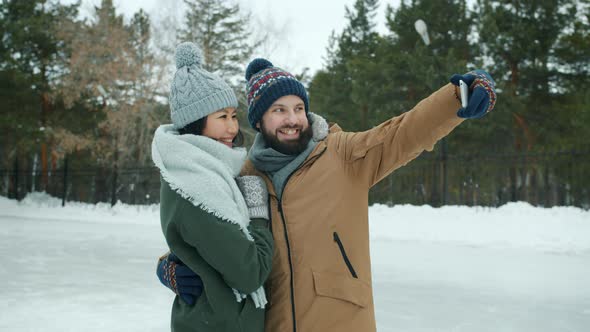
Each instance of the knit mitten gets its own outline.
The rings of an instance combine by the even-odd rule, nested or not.
[[[495,82],[487,72],[482,70],[475,70],[462,75],[456,74],[451,77],[450,82],[459,87],[459,80],[463,80],[469,87],[469,93],[468,106],[464,108],[460,108],[457,114],[459,117],[466,118],[480,118],[489,112],[494,108],[496,101]],[[460,100],[459,96],[456,97]]]
[[[157,269],[157,275],[161,283],[170,289],[189,305],[193,305],[201,294],[203,290],[203,284],[201,278],[185,265],[182,262],[175,254],[170,252],[159,258]]]
[[[242,193],[249,211],[249,215],[251,219],[256,218],[269,219],[268,202],[268,192],[266,184],[262,178],[258,176],[242,176],[235,179],[239,188]]]

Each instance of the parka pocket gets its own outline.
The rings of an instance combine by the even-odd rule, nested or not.
[[[325,272],[313,272],[314,286],[316,295],[328,297],[345,301],[364,308],[370,304],[371,298],[370,299],[371,290],[370,285],[359,279],[354,279],[336,274]]]
[[[358,279],[358,277],[354,268],[346,253],[346,251],[342,242],[337,232],[333,232],[333,238],[336,243],[338,246],[341,253],[343,259],[349,271],[354,278]]]

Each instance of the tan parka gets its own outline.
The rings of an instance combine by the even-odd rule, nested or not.
[[[255,169],[249,160],[241,173],[264,176],[270,191],[271,226],[275,244],[272,271],[267,283],[269,302],[265,325],[266,332],[343,332],[347,331],[364,332],[376,330],[369,249],[368,196],[369,189],[390,173],[412,160],[425,150],[431,151],[435,143],[463,121],[455,114],[461,106],[455,95],[455,86],[448,84],[418,104],[412,110],[393,118],[370,130],[358,133],[344,132],[336,125],[332,126],[327,137],[319,143],[306,160],[287,180],[281,202],[277,198],[269,177]]]

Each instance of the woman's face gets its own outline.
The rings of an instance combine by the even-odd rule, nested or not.
[[[205,127],[203,130],[202,135],[206,136],[219,142],[231,148],[233,147],[233,141],[239,130],[239,122],[238,124],[236,109],[230,107],[218,111],[208,115]]]

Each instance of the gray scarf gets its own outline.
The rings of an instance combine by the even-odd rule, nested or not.
[[[280,201],[284,187],[288,178],[307,158],[320,141],[324,139],[327,135],[329,130],[326,120],[319,116],[313,113],[309,113],[309,118],[311,123],[313,135],[305,150],[299,154],[295,155],[287,155],[268,147],[261,134],[259,132],[256,136],[248,157],[257,169],[270,175],[275,191]]]

